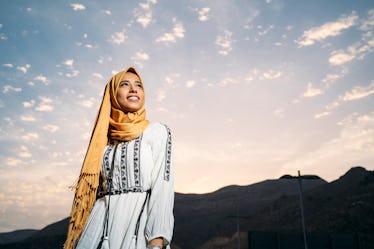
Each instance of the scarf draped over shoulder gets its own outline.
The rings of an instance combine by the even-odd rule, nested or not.
[[[96,200],[96,192],[98,188],[102,157],[104,149],[109,140],[130,141],[140,136],[149,123],[146,119],[146,112],[143,105],[137,112],[124,112],[121,108],[117,100],[117,91],[122,80],[126,72],[130,72],[136,74],[141,81],[140,76],[134,67],[130,67],[125,70],[118,73],[111,78],[106,85],[100,108],[98,112],[91,137],[80,174],[76,184],[72,187],[75,192],[70,218],[67,237],[64,247],[66,249],[72,249],[79,238],[87,219]]]

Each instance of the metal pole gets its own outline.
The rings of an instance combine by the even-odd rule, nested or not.
[[[237,242],[237,249],[240,249],[240,227],[239,220],[238,211],[236,215],[237,227],[237,235],[238,233]]]
[[[300,201],[301,216],[302,222],[303,233],[304,243],[304,248],[307,249],[308,249],[307,245],[306,228],[305,224],[304,209],[303,194],[301,178],[300,171],[298,171],[298,181],[299,185]]]

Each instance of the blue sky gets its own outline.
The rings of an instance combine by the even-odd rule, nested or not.
[[[25,1],[18,0],[0,2],[0,147],[0,232],[24,228],[39,228],[69,215],[73,193],[67,188],[77,179],[106,81],[115,73],[131,65],[137,67],[145,83],[147,115],[150,120],[168,124],[172,129],[175,148],[176,192],[206,193],[230,184],[245,185],[286,174],[296,174],[298,169],[304,174],[316,174],[329,181],[334,180],[353,166],[361,165],[370,170],[374,170],[374,76],[373,72],[374,26],[374,5],[371,0],[353,1],[342,0],[326,1],[265,0],[261,1],[178,1],[156,0],[134,1]]]

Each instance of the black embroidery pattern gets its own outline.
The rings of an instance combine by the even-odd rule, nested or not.
[[[165,168],[164,179],[165,181],[169,181],[170,177],[170,171],[171,161],[172,143],[171,136],[171,132],[168,126],[164,125],[166,127],[167,131],[167,140],[166,144],[165,161]]]
[[[121,174],[122,188],[125,189],[128,187],[127,180],[127,148],[128,142],[124,142],[121,151]]]
[[[109,145],[105,152],[104,156],[104,160],[105,176],[107,177],[109,176],[110,168],[110,164],[109,157],[110,153],[113,149],[114,147],[113,145]]]
[[[104,196],[110,194],[108,195],[113,195],[125,193],[134,192],[146,192],[148,191],[144,190],[140,187],[132,187],[134,188],[126,189],[112,190],[110,193],[106,191],[104,191],[98,192],[97,197],[98,198],[100,198]]]
[[[140,171],[140,147],[142,138],[142,134],[141,136],[135,139],[134,146],[134,173],[135,185],[136,187],[140,187],[141,186]]]
[[[109,182],[108,177],[110,173],[110,163],[109,156],[114,147],[114,145],[115,144],[111,143],[110,144],[107,148],[104,153],[104,158],[103,162],[104,166],[104,178],[107,179],[107,186],[106,188],[109,189]],[[99,186],[96,197],[99,198],[105,195],[106,191],[106,190],[105,187],[100,184],[99,185]]]

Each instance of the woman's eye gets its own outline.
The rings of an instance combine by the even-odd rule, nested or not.
[[[142,84],[139,83],[139,84],[136,85],[140,88],[143,88]]]
[[[130,84],[126,81],[124,81],[120,83],[120,86],[127,86]]]

